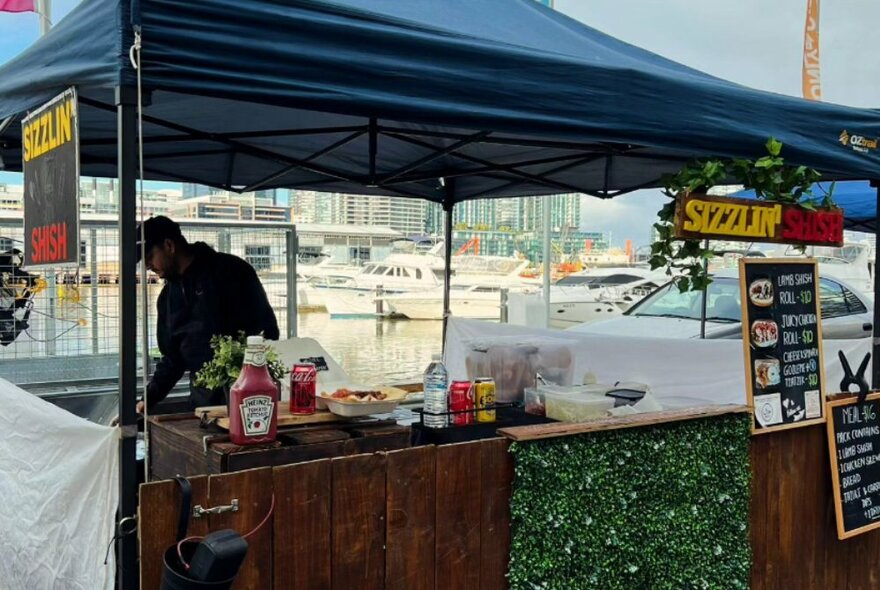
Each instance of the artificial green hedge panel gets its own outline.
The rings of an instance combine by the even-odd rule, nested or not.
[[[601,432],[548,440],[513,444],[510,449],[515,458],[515,480],[511,503],[512,539],[509,577],[511,590],[646,589],[745,589],[749,587],[751,556],[749,540],[750,468],[749,456],[750,416],[746,413],[632,429]]]

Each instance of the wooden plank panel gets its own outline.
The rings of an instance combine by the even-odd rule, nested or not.
[[[481,576],[480,589],[485,590],[506,590],[508,586],[506,575],[508,570],[511,538],[510,521],[510,503],[514,473],[513,456],[508,452],[509,440],[499,438],[482,441],[481,446],[482,498],[481,531],[481,559],[480,568]]]
[[[705,418],[735,413],[750,413],[748,406],[740,405],[716,405],[708,406],[607,418],[585,422],[568,422],[541,424],[504,428],[498,430],[498,434],[509,438],[515,441],[522,441],[569,436],[593,432],[649,426],[666,423]]]
[[[178,482],[171,480],[143,484],[140,486],[138,516],[139,530],[140,588],[159,588],[163,570],[163,556],[166,549],[176,542],[181,496]],[[204,476],[189,478],[193,489],[192,505],[207,503],[208,478]],[[202,520],[189,518],[188,535],[204,535],[207,531],[207,523]]]
[[[386,504],[387,508],[386,565],[385,590],[433,590],[435,570],[435,496],[436,490],[435,447],[427,446],[387,453]]]
[[[384,587],[385,567],[385,456],[377,453],[376,455],[361,455],[332,460],[332,562],[331,587],[335,590],[368,590],[375,589],[380,590]]]
[[[275,590],[325,590],[331,586],[331,463],[329,459],[276,468],[272,471],[276,493],[276,507],[274,517],[274,566]]]
[[[345,440],[332,442],[285,446],[272,449],[265,449],[250,451],[236,452],[226,455],[226,466],[225,471],[229,472],[238,471],[260,467],[271,467],[330,458],[342,455],[345,450]]]
[[[230,504],[232,499],[239,498],[240,506],[239,512],[229,512],[208,517],[210,530],[233,529],[243,535],[251,533],[268,515],[272,506],[273,484],[271,467],[233,473],[209,476],[209,502],[211,507]],[[271,516],[259,531],[246,538],[249,546],[246,559],[233,586],[234,590],[255,589],[268,589],[272,587],[272,556],[273,522]]]
[[[829,483],[829,477],[827,451],[827,443],[817,430],[809,428],[797,433],[803,440],[803,448],[801,452],[801,463],[804,467],[804,476],[799,478],[797,472],[793,473],[794,481],[801,479],[801,490],[795,489],[795,493],[804,499],[801,509],[806,515],[805,528],[814,539],[814,543],[803,543],[798,532],[795,540],[801,545],[802,551],[800,558],[806,565],[806,582],[811,589],[824,587],[825,568],[826,518],[826,487]],[[800,526],[796,524],[796,530],[800,532]]]
[[[482,498],[481,459],[481,442],[439,446],[436,450],[436,552],[435,557],[436,589],[480,590],[480,569]]]
[[[796,492],[794,479],[795,473],[801,476],[805,475],[804,464],[805,456],[802,448],[797,448],[796,442],[802,441],[802,428],[796,431],[784,434],[777,438],[777,447],[774,454],[778,495],[776,503],[778,524],[776,538],[777,556],[774,562],[778,567],[776,571],[776,588],[781,583],[799,588],[807,588],[805,575],[809,565],[799,560],[799,547],[803,545],[798,537],[803,534],[810,534],[813,543],[812,532],[807,528],[800,529],[796,535],[794,525],[807,527],[806,515],[803,510],[805,494]],[[803,481],[797,481],[798,487]]]

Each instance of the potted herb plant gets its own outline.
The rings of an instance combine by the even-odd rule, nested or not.
[[[247,338],[245,332],[239,332],[238,336],[213,336],[210,343],[213,353],[213,358],[196,373],[193,383],[196,387],[201,387],[212,390],[222,390],[227,404],[230,390],[240,373],[243,365]],[[270,375],[279,385],[280,393],[280,381],[288,371],[270,345],[267,349],[266,357]]]

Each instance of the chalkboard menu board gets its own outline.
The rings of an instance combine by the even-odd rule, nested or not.
[[[880,393],[869,394],[862,404],[853,396],[827,403],[828,422],[827,426],[833,487],[837,520],[838,538],[843,539],[880,527]]]
[[[743,337],[748,401],[753,410],[753,433],[765,432],[824,422],[824,377],[817,266],[813,261],[784,259],[744,259],[740,260],[740,272]]]

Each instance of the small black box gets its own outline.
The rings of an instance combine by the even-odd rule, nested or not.
[[[209,582],[219,582],[235,578],[246,556],[248,548],[247,541],[234,530],[229,529],[213,532],[206,536],[197,546],[187,574],[193,580]]]

